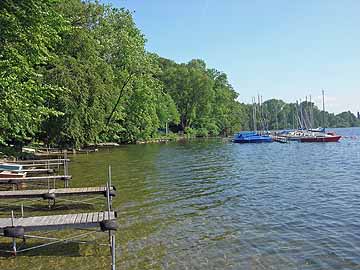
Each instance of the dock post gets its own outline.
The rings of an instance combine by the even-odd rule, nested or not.
[[[109,165],[108,170],[108,178],[107,195],[108,198],[109,212],[112,208],[112,196],[110,196],[110,190],[112,185],[112,181],[111,177],[112,179],[111,165]]]
[[[68,168],[67,155],[67,151],[65,148],[64,153],[64,175],[67,176],[68,174]],[[68,186],[68,180],[66,177],[65,182],[65,188],[69,187]]]
[[[110,229],[108,233],[109,235],[109,244],[111,255],[111,270],[115,270],[116,269],[115,256],[116,251],[115,246],[115,236],[111,230]],[[106,194],[107,200],[108,214],[108,218],[110,221],[112,204],[110,193],[111,181],[111,165],[109,165],[108,170],[108,180],[106,184]]]
[[[12,243],[13,255],[16,256],[17,250],[16,243],[16,239],[14,236],[12,239]],[[14,212],[12,209],[11,214],[11,221],[12,227],[15,227],[14,224],[15,226],[14,221]]]
[[[108,219],[110,219],[111,210],[110,193],[109,183],[107,181],[106,186],[106,195],[107,199],[108,215]]]
[[[116,270],[116,250],[115,239],[115,235],[113,234],[111,234],[111,241],[110,239],[111,245],[111,270]]]
[[[11,222],[13,228],[14,226],[14,212],[12,209],[11,214]]]

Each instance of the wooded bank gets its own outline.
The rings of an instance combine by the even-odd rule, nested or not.
[[[251,129],[250,106],[237,101],[238,95],[229,82],[225,73],[206,66],[204,61],[196,59],[180,64],[146,51],[145,46],[146,38],[136,26],[130,11],[91,1],[66,0],[2,0],[0,4],[0,144],[24,145],[33,142],[43,142],[48,145],[67,147],[77,147],[94,143],[111,142],[128,143],[156,138],[167,129],[174,133],[183,132],[189,136],[228,135],[240,130]],[[292,105],[278,100],[267,101],[264,112],[269,118],[269,128],[289,128],[292,122]],[[350,111],[337,115],[327,114],[328,126],[350,126],[359,125],[359,121]],[[314,117],[316,123],[317,113]]]

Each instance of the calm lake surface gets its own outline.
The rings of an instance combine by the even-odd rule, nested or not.
[[[117,148],[103,150],[94,154],[73,156],[70,171],[73,176],[72,186],[96,185],[105,183],[108,163],[112,166],[113,181],[118,191],[114,204],[117,211],[120,228],[117,233],[118,254],[118,269],[354,269],[360,269],[360,128],[336,129],[337,134],[347,136],[338,143],[310,143],[234,144],[226,140],[213,139],[179,143],[122,146]],[[57,265],[62,269],[71,269],[66,266],[68,260],[79,269],[90,269],[98,261],[96,256],[64,258],[60,257],[53,261],[64,260]],[[41,270],[42,257],[39,249],[39,257],[33,255],[32,260]],[[102,269],[109,269],[109,258],[104,255],[101,259]]]
[[[261,144],[241,145],[222,140],[207,140],[179,143],[148,145],[130,145],[86,156],[76,156],[71,168],[75,179],[105,179],[107,165],[111,163],[113,170],[113,181],[119,192],[115,202],[121,226],[118,235],[120,246],[118,257],[122,269],[162,268],[180,269],[360,269],[360,136],[360,129],[338,129],[337,133],[348,137],[337,143],[321,143]]]

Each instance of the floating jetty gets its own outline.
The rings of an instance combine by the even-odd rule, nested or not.
[[[42,169],[32,168],[30,169],[23,169],[20,171],[14,171],[17,172],[23,172],[29,174],[52,174],[56,171],[53,169]]]
[[[23,177],[14,177],[0,178],[0,184],[5,185],[12,185],[15,189],[15,185],[18,189],[20,185],[25,184],[31,182],[42,182],[49,183],[50,181],[54,182],[55,181],[60,180],[64,181],[64,188],[69,187],[69,180],[73,177],[70,175],[53,175],[51,176],[43,176]]]
[[[23,170],[26,168],[39,169],[44,168],[49,169],[54,167],[58,168],[62,166],[65,170],[67,170],[70,159],[66,158],[59,158],[57,159],[44,159],[24,160],[8,161],[5,163],[0,163],[0,169],[8,167],[8,170]]]
[[[84,213],[84,212],[68,214],[25,217],[23,203],[21,209],[21,216],[17,218],[11,210],[11,216],[6,218],[0,218],[0,236],[12,239],[11,248],[0,251],[14,255],[20,252],[24,252],[62,242],[69,243],[67,242],[88,243],[84,241],[77,241],[93,233],[104,232],[108,232],[108,246],[110,247],[111,259],[111,269],[114,270],[116,265],[115,259],[116,249],[114,232],[117,228],[116,218],[117,212],[112,210],[112,197],[115,196],[115,187],[111,185],[111,168],[109,165],[108,180],[106,186],[94,187],[84,187],[72,188],[68,187],[68,181],[72,177],[69,175],[47,176],[15,178],[0,178],[0,183],[16,185],[25,181],[47,181],[48,185],[47,189],[0,191],[0,200],[15,199],[24,199],[39,198],[48,199],[50,209],[50,201],[55,203],[56,197],[75,196],[104,195],[107,200],[107,210],[103,211]],[[33,235],[32,232],[43,231],[51,231],[68,230],[70,229],[83,231],[81,233],[63,238],[48,237],[49,233],[44,236],[37,235]],[[65,188],[50,188],[50,180],[65,180]],[[25,239],[37,239],[43,241],[49,242],[27,247]],[[19,240],[23,240],[22,241],[18,247]],[[64,167],[66,173],[68,169]],[[47,162],[53,162],[48,159]]]
[[[54,188],[56,180],[63,180],[65,188],[69,187],[69,181],[72,177],[68,173],[68,165],[70,160],[66,158],[56,159],[34,160],[27,160],[9,161],[0,163],[0,185],[12,185],[13,189],[26,185],[26,183],[34,182],[45,183],[47,182],[49,188],[49,182],[52,181]],[[53,175],[56,169],[58,171],[63,170],[63,175]]]
[[[114,232],[117,228],[116,218],[117,216],[116,212],[112,210],[112,197],[115,196],[115,187],[111,185],[111,168],[109,165],[108,180],[106,186],[92,187],[83,187],[69,188],[69,180],[73,178],[68,173],[68,163],[71,161],[65,157],[64,159],[24,160],[4,163],[0,163],[0,184],[7,185],[12,185],[13,191],[0,191],[0,200],[17,199],[29,200],[37,198],[48,200],[49,208],[55,205],[56,198],[71,196],[75,197],[101,195],[107,197],[107,211],[103,211],[97,212],[39,216],[25,217],[23,202],[21,205],[21,217],[16,217],[13,210],[10,217],[4,218],[0,218],[0,236],[11,238],[12,242],[11,248],[0,251],[14,255],[20,252],[24,252],[62,242],[69,243],[67,242],[88,243],[83,241],[77,241],[87,236],[99,232],[108,232],[111,257],[111,269],[115,270],[115,236]],[[31,232],[44,231],[49,231],[70,230],[83,230],[77,235],[61,239],[53,237],[46,236],[32,235]],[[48,188],[40,189],[29,189],[19,190],[19,187],[23,184],[36,182],[46,183]],[[63,166],[64,175],[27,176],[28,173],[50,174],[55,171],[51,168],[55,166],[59,167]],[[25,238],[42,240],[49,243],[43,243],[33,246],[26,247]],[[56,188],[56,181],[64,181],[64,188]],[[61,199],[73,203],[78,201]],[[18,246],[19,239],[22,239],[22,243]],[[84,203],[89,203],[87,198]]]
[[[17,198],[42,198],[47,197],[52,194],[56,197],[70,196],[75,195],[79,196],[82,195],[95,195],[99,194],[102,195],[106,195],[107,188],[105,187],[92,187],[70,188],[48,189],[27,190],[5,191],[0,191],[0,199]],[[110,196],[114,196],[114,191],[116,190],[113,185],[110,189]]]
[[[4,191],[0,191],[0,199],[22,199],[41,198],[45,200],[48,200],[48,204],[49,208],[53,208],[56,203],[56,199],[59,198],[73,196],[83,196],[100,195],[107,196],[107,189],[106,185],[101,187],[92,187],[70,188],[46,189],[22,190]],[[109,193],[110,197],[116,196],[116,188],[112,185],[109,189]],[[71,200],[72,203],[76,201]]]
[[[94,227],[98,226],[100,229],[100,223],[107,220],[116,220],[117,213],[113,211],[108,212],[102,212],[80,213],[75,214],[55,215],[43,216],[27,217],[13,218],[15,217],[7,218],[0,218],[0,232],[3,236],[10,237],[21,238],[25,237],[27,232],[36,231],[49,231],[54,230],[86,228],[90,227]]]
[[[61,162],[62,165],[64,161],[65,162],[70,162],[70,159],[66,158],[60,158],[56,159],[42,159],[24,160],[19,160],[6,162],[8,163],[25,164],[30,164],[34,165],[35,164],[52,163],[57,162],[55,163]]]

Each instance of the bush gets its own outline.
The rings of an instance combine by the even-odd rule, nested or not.
[[[185,128],[185,135],[187,138],[191,138],[196,137],[196,130],[189,127]]]
[[[205,128],[199,128],[201,129],[197,129],[196,132],[196,137],[208,137],[209,133],[207,129]]]

